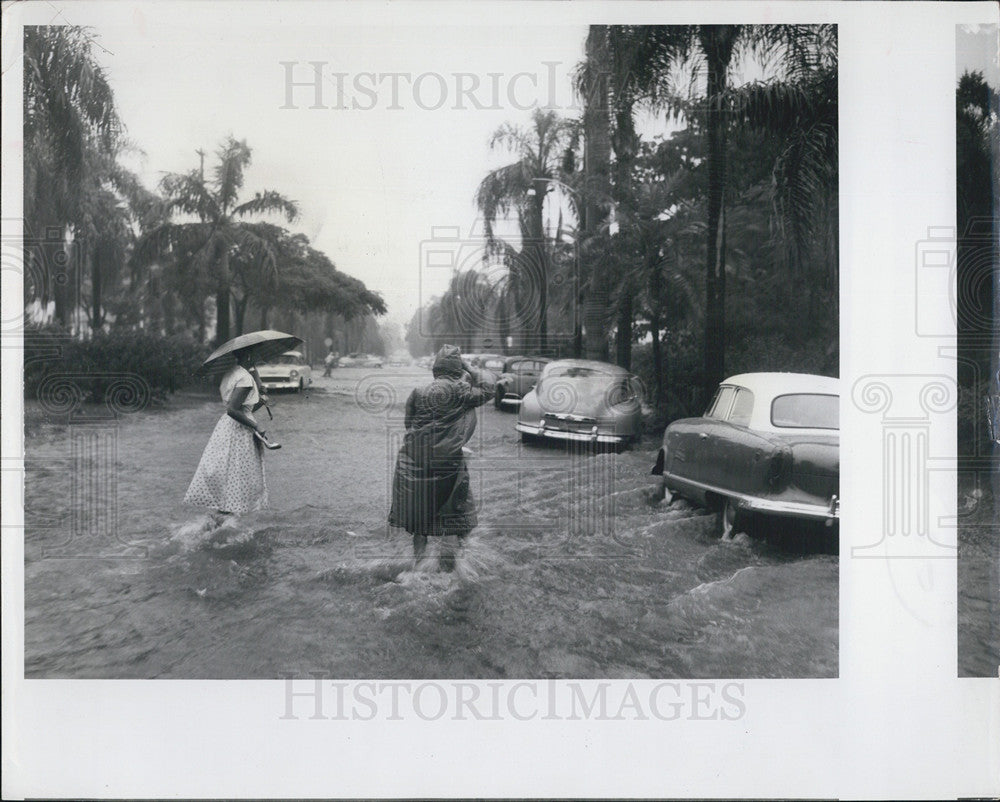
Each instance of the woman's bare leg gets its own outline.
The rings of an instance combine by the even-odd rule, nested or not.
[[[412,538],[414,557],[414,568],[419,563],[426,549],[427,543],[427,536],[423,535],[414,534]]]

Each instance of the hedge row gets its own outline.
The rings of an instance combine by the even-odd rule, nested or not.
[[[209,352],[209,347],[180,336],[165,337],[138,330],[116,330],[112,332],[99,332],[85,340],[75,339],[58,327],[46,326],[27,329],[24,339],[24,385],[26,398],[38,398],[44,402],[46,397],[72,386],[79,388],[83,401],[107,402],[109,393],[137,394],[149,401],[162,400],[177,390],[198,381],[194,374]]]

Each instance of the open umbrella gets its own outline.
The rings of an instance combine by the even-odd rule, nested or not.
[[[235,337],[217,348],[205,361],[197,371],[199,375],[211,375],[227,370],[236,364],[235,352],[247,349],[251,349],[257,362],[262,362],[294,348],[304,341],[299,337],[274,330],[260,330]]]
[[[227,370],[236,364],[235,352],[250,349],[254,356],[256,362],[262,362],[287,351],[302,343],[302,339],[296,336],[273,330],[261,330],[241,335],[228,341],[216,349],[205,361],[197,371],[198,375],[211,375]],[[280,444],[271,444],[265,438],[257,436],[267,448],[280,448]],[[269,417],[273,419],[273,415],[269,406],[264,404]]]

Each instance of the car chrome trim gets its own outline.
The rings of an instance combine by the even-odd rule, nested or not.
[[[587,442],[614,443],[621,443],[626,439],[626,435],[612,435],[596,433],[587,433],[564,430],[557,430],[516,422],[515,429],[520,432],[546,438],[559,439]]]
[[[777,515],[785,515],[827,520],[839,519],[839,499],[835,494],[827,505],[769,499],[765,499],[725,490],[699,482],[674,475],[664,470],[663,474],[665,482],[673,481],[727,498],[734,499],[740,507],[755,512],[762,512]]]

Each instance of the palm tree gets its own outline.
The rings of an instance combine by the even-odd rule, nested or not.
[[[733,65],[749,54],[768,64],[777,56],[783,63],[786,74],[793,75],[820,61],[818,55],[829,43],[832,26],[792,26],[696,25],[692,26],[615,26],[606,37],[612,54],[606,63],[619,65],[613,73],[619,77],[617,92],[624,98],[640,98],[655,108],[668,109],[702,128],[706,140],[707,206],[705,285],[704,378],[706,392],[710,392],[725,375],[725,204],[727,140],[732,118],[729,87]],[[679,69],[685,66],[704,71],[704,93],[692,104],[692,93],[678,93],[675,80]]]
[[[545,352],[548,346],[547,306],[548,284],[548,244],[544,221],[544,200],[559,176],[566,152],[571,145],[575,129],[572,121],[560,118],[554,111],[534,110],[531,129],[505,124],[495,131],[490,140],[490,149],[504,148],[515,155],[516,161],[490,172],[480,183],[475,196],[476,204],[483,215],[487,240],[490,247],[501,247],[494,228],[497,220],[512,211],[516,212],[521,235],[520,270],[517,277],[519,294],[524,288],[524,279],[530,279],[538,300],[538,350]]]
[[[94,180],[94,166],[106,163],[87,154],[113,154],[122,131],[111,88],[102,69],[93,56],[94,35],[90,30],[74,26],[24,26],[24,89],[23,102],[24,160],[24,210],[27,240],[49,236],[46,232],[57,231],[61,240],[83,223],[86,182]],[[41,303],[48,303],[50,290],[55,301],[57,321],[65,325],[68,321],[68,300],[66,288],[75,284],[76,276],[66,275],[60,285],[52,275],[40,275],[38,289]],[[25,280],[26,292],[31,290],[30,282]],[[77,260],[68,260],[69,270]]]
[[[608,26],[591,25],[586,42],[586,59],[577,75],[577,92],[583,96],[584,168],[584,209],[581,227],[586,245],[585,252],[590,256],[599,256],[604,244],[600,239],[604,232],[611,206],[611,174],[610,81],[613,53],[611,42],[612,29]],[[574,351],[578,357],[582,345],[588,358],[604,360],[608,359],[607,344],[607,302],[609,289],[606,271],[584,267],[585,302],[583,312],[583,326],[586,343],[581,342],[584,332],[575,333]],[[584,264],[598,264],[598,260],[590,258]]]
[[[185,174],[168,174],[160,181],[169,209],[198,218],[195,222],[166,223],[144,237],[139,248],[142,259],[148,263],[170,252],[183,254],[197,273],[210,275],[214,284],[216,304],[216,345],[230,339],[230,314],[232,271],[230,260],[238,250],[243,258],[252,253],[264,272],[275,271],[277,267],[275,244],[246,221],[247,217],[277,213],[292,221],[299,215],[296,203],[273,190],[260,191],[252,198],[241,203],[238,197],[244,183],[244,173],[251,160],[251,150],[246,143],[229,136],[217,151],[218,162],[207,180],[201,168]]]
[[[998,353],[997,305],[1000,301],[1000,272],[997,268],[997,212],[995,195],[1000,154],[998,150],[998,92],[987,83],[982,72],[967,72],[960,77],[956,92],[956,188],[958,233],[956,274],[957,312],[958,379],[963,388],[969,388],[970,395],[996,398],[1000,373],[991,359]],[[983,377],[994,375],[992,387]]]

